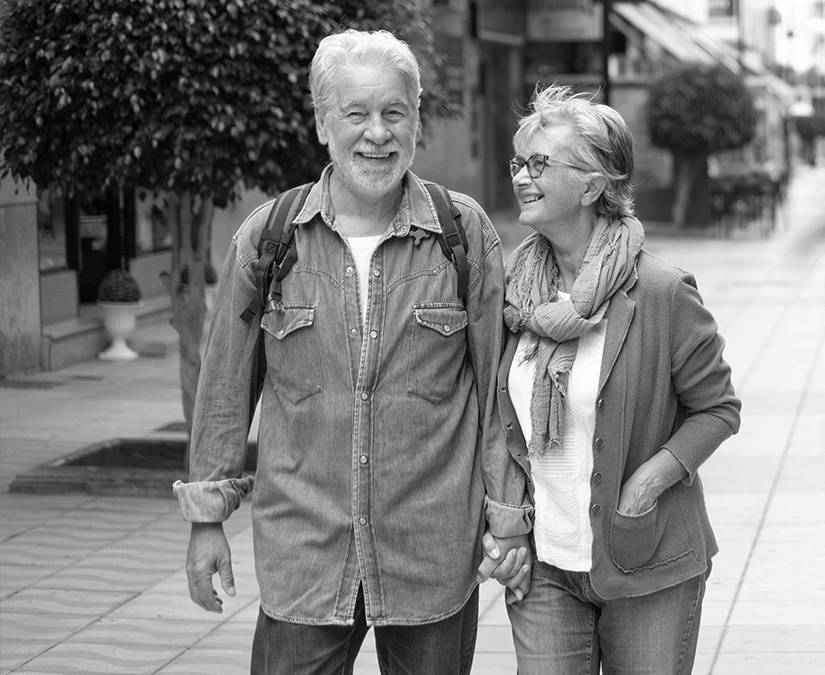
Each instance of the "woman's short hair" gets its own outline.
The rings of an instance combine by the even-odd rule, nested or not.
[[[350,29],[328,36],[321,40],[311,63],[309,80],[313,106],[318,113],[323,116],[333,101],[338,73],[341,69],[359,65],[384,66],[395,69],[401,76],[405,84],[410,104],[418,110],[421,95],[420,72],[416,58],[406,43],[387,31],[362,31]]]
[[[514,147],[525,146],[537,132],[547,128],[564,125],[572,129],[577,140],[568,150],[569,156],[563,158],[587,170],[599,173],[606,179],[606,187],[594,206],[598,215],[623,217],[634,215],[634,203],[631,181],[634,165],[632,135],[624,120],[616,110],[604,104],[594,103],[592,94],[575,93],[567,86],[552,85],[545,88],[536,88],[527,113],[520,120],[513,141]]]

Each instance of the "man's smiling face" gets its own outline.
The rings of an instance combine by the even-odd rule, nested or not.
[[[342,187],[354,195],[372,199],[384,196],[397,189],[414,158],[419,119],[416,101],[410,101],[410,95],[400,74],[392,68],[364,65],[349,69],[342,69],[336,81],[336,95],[332,103],[322,116],[316,116],[319,141],[328,146],[336,177]]]

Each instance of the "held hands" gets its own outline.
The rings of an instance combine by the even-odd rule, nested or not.
[[[496,538],[487,530],[483,536],[484,557],[477,571],[476,578],[479,584],[492,577],[508,588],[505,592],[505,600],[507,604],[521,601],[529,591],[531,583],[532,553],[527,535],[504,538]]]
[[[190,596],[192,601],[207,611],[222,613],[222,601],[212,583],[212,575],[217,572],[220,576],[222,589],[230,596],[236,595],[229,546],[220,523],[192,523],[186,566]]]

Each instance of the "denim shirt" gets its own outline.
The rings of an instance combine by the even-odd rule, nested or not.
[[[326,168],[295,219],[298,260],[282,283],[282,302],[270,302],[261,320],[268,368],[262,396],[252,514],[256,568],[263,611],[274,619],[307,624],[351,624],[359,584],[363,585],[368,623],[375,625],[419,624],[441,620],[459,611],[473,590],[485,520],[496,536],[528,533],[531,513],[523,472],[507,452],[494,401],[497,368],[502,346],[503,274],[500,241],[484,212],[470,197],[451,192],[467,234],[470,285],[464,301],[457,296],[457,272],[431,233],[441,231],[435,208],[420,179],[408,171],[399,211],[371,257],[367,321],[362,327],[357,272],[347,241],[336,228],[328,190],[331,167]],[[187,521],[216,523],[226,519],[252,487],[252,476],[242,477],[248,424],[249,378],[259,324],[238,318],[255,291],[253,270],[260,233],[269,211],[270,202],[253,211],[234,236],[221,276],[215,315],[201,371],[193,423],[189,482],[174,486]]]

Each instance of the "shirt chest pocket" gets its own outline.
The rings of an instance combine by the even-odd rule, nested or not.
[[[410,342],[408,369],[408,392],[434,403],[440,402],[455,390],[464,361],[466,352],[466,330],[468,322],[466,311],[461,305],[448,303],[427,303],[414,306]]]
[[[262,315],[261,327],[265,332],[265,346],[267,365],[267,378],[277,392],[294,403],[298,402],[323,390],[323,383],[321,373],[321,355],[315,320],[315,307],[310,305],[282,305]]]

